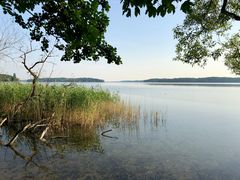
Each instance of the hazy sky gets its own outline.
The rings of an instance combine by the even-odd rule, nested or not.
[[[110,24],[106,37],[107,41],[118,49],[118,53],[122,58],[123,64],[118,66],[113,64],[109,65],[104,59],[98,62],[82,62],[78,64],[74,64],[71,62],[60,62],[57,56],[53,61],[56,65],[49,64],[45,67],[42,73],[42,77],[50,77],[50,73],[52,77],[94,77],[103,79],[108,81],[117,80],[136,80],[152,78],[163,78],[186,77],[226,76],[234,76],[224,65],[222,61],[214,62],[213,60],[209,60],[207,66],[203,68],[196,66],[192,67],[191,65],[175,61],[172,60],[175,54],[175,48],[176,42],[173,38],[172,28],[181,23],[184,18],[184,14],[180,12],[173,15],[169,15],[163,18],[149,18],[145,15],[135,18],[136,17],[127,18],[122,15],[121,6],[119,1],[113,0],[111,2],[111,9],[109,14],[110,18]],[[14,63],[4,62],[0,61],[0,73],[4,73],[13,74],[14,72],[22,79],[28,78],[29,76],[24,70],[20,63]],[[8,21],[7,17],[1,14],[0,24],[3,20]]]

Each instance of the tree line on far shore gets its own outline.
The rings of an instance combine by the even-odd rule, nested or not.
[[[15,72],[12,76],[10,75],[4,74],[0,74],[0,81],[7,82],[19,81],[18,77],[17,79]]]
[[[104,80],[95,78],[89,78],[85,77],[81,78],[68,78],[60,77],[58,78],[40,78],[39,77],[38,82],[104,82]],[[33,80],[30,79],[25,81],[30,82]]]

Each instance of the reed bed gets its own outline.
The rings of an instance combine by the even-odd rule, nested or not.
[[[28,97],[32,87],[30,84],[12,83],[0,83],[0,117],[10,117],[14,107],[19,103],[24,102],[24,104],[20,111],[15,114],[11,120],[16,121],[25,121],[29,122],[39,121],[42,119],[52,116],[51,121],[57,126],[65,126],[78,124],[83,127],[96,127],[98,126],[103,127],[108,122],[113,124],[120,121],[131,122],[136,122],[140,115],[140,110],[137,108],[132,108],[130,104],[127,104],[121,101],[117,95],[101,89],[102,88],[88,88],[81,86],[55,86],[37,84],[36,95],[25,102],[26,97]]]
[[[27,139],[38,139],[44,142],[48,141],[52,143],[64,140],[68,141],[74,144],[82,144],[81,149],[93,149],[101,152],[102,150],[100,143],[99,135],[110,138],[118,138],[104,134],[116,128],[120,131],[138,135],[139,133],[140,119],[144,119],[144,127],[149,121],[152,127],[158,127],[161,123],[159,113],[146,111],[141,110],[140,106],[136,107],[131,105],[131,102],[125,102],[121,100],[118,95],[111,93],[100,88],[89,88],[75,85],[67,86],[55,86],[37,84],[34,96],[30,96],[33,87],[31,84],[11,83],[0,83],[0,130],[6,129],[4,141],[0,137],[0,144],[11,147],[16,142],[18,142],[18,138],[21,133]],[[16,107],[21,107],[16,110]]]

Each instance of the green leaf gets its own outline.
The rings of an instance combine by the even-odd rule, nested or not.
[[[140,14],[140,8],[136,6],[135,9],[135,16],[141,15]]]
[[[184,13],[188,13],[191,12],[191,8],[194,4],[188,0],[186,1],[181,5],[181,9]]]
[[[131,10],[132,9],[128,8],[126,16],[129,17],[131,16]]]

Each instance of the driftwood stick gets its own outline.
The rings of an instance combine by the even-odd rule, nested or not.
[[[49,128],[49,127],[48,125],[42,133],[40,137],[40,140],[45,142],[46,140],[44,137],[47,132]]]
[[[113,130],[111,129],[109,130],[104,131],[100,134],[103,136],[106,134],[104,133],[110,132]]]
[[[118,139],[118,137],[114,137],[106,135],[105,134],[112,131],[112,129],[104,131],[101,133],[102,136],[115,139]]]
[[[19,135],[28,129],[31,125],[31,123],[27,125],[18,131],[14,136],[5,146],[10,146],[15,142]]]
[[[12,146],[10,146],[10,149],[18,156],[27,161],[31,160],[30,159],[30,158],[24,155],[18,151]]]
[[[12,146],[9,146],[9,147],[15,154],[17,156],[21,158],[26,161],[27,161],[25,166],[27,166],[30,162],[34,164],[35,166],[39,167],[39,165],[33,161],[33,158],[36,154],[37,156],[37,151],[33,151],[32,155],[31,156],[27,156],[21,153],[16,149]]]
[[[6,118],[4,118],[0,124],[0,127],[2,127],[4,123],[8,120],[7,116]]]

